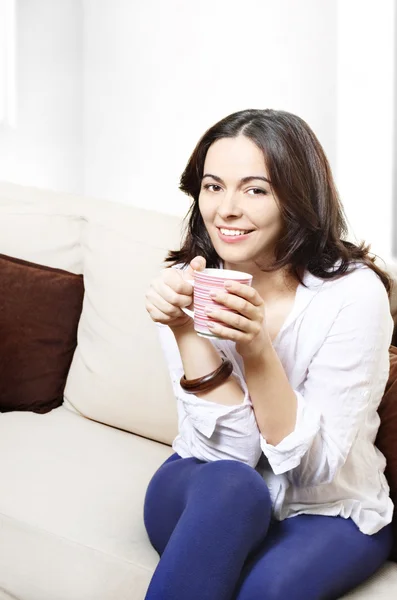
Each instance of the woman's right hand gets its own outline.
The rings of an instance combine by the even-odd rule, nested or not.
[[[206,265],[204,257],[197,256],[190,263],[187,269],[183,270],[179,269],[167,268],[162,271],[159,277],[152,281],[146,295],[146,309],[153,321],[167,325],[172,329],[174,329],[185,326],[193,320],[182,309],[191,305],[193,298],[193,285],[187,280],[192,280],[194,271],[200,271],[204,269]]]

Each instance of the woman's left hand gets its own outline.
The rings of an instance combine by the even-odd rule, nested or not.
[[[265,309],[263,300],[259,294],[253,287],[233,281],[228,281],[224,283],[227,291],[213,291],[210,295],[213,300],[236,313],[212,306],[206,310],[206,314],[218,323],[209,323],[209,329],[218,337],[236,342],[236,350],[243,358],[256,356],[262,353],[270,342],[270,338],[265,325]]]

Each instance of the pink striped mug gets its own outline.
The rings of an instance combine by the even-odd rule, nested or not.
[[[208,327],[208,322],[217,322],[213,319],[209,318],[205,312],[205,308],[213,306],[219,309],[226,310],[230,310],[212,299],[209,294],[214,290],[221,290],[225,291],[224,282],[231,280],[248,285],[252,285],[252,275],[235,270],[211,268],[207,268],[203,270],[194,272],[194,280],[188,280],[194,287],[193,311],[187,308],[183,308],[184,312],[194,319],[194,328],[199,336],[214,338],[218,337],[211,332]]]

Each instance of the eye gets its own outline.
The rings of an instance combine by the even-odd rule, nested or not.
[[[248,190],[247,189],[247,194],[248,193],[251,195],[267,195],[267,191],[260,188],[252,188]]]
[[[206,184],[202,187],[204,187],[204,189],[214,192],[217,192],[222,189],[219,185],[213,184]]]

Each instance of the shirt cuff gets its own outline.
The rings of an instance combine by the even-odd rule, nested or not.
[[[297,415],[295,429],[276,446],[269,444],[261,434],[260,439],[261,449],[267,458],[270,466],[276,475],[286,473],[299,465],[303,456],[304,456],[311,446],[315,437],[318,433],[320,428],[320,414],[313,410],[313,407],[309,410],[303,396],[298,392],[295,391],[297,402]]]
[[[244,398],[242,403],[237,405],[228,405],[220,404],[200,398],[193,394],[186,393],[180,386],[178,381],[178,397],[183,404],[185,412],[195,429],[204,435],[208,440],[212,436],[220,419],[230,415],[234,421],[241,415],[252,409],[252,405],[245,382],[237,373],[233,372],[233,375],[238,382],[244,393]]]

